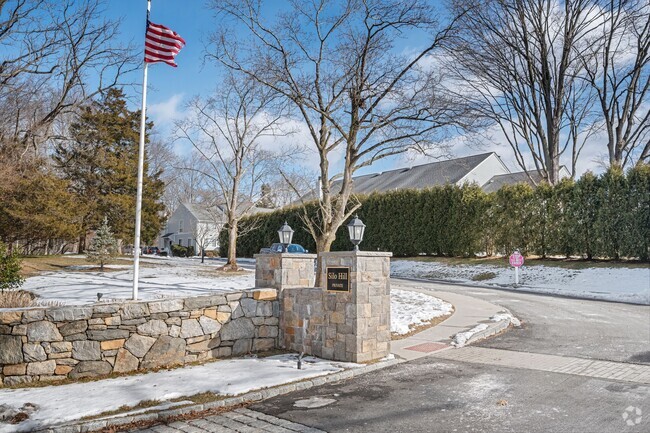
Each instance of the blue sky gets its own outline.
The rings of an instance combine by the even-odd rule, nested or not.
[[[164,138],[171,133],[173,120],[182,115],[184,102],[195,95],[206,94],[215,90],[218,82],[219,72],[218,68],[210,62],[204,62],[205,41],[211,31],[216,30],[217,19],[205,0],[152,0],[151,21],[165,25],[176,31],[185,39],[187,44],[176,59],[178,67],[174,68],[162,63],[149,65],[149,86],[147,114],[154,122],[156,131]],[[121,20],[121,38],[126,42],[130,41],[138,48],[143,47],[146,15],[146,0],[111,0],[107,5],[107,18]],[[486,141],[480,146],[468,145],[466,140],[456,138],[452,143],[452,156],[461,156],[492,151],[497,152],[512,171],[520,171],[514,160],[512,151],[500,135],[499,131],[495,130],[494,138]],[[429,162],[434,160],[421,155],[402,155],[377,162],[373,166],[360,170],[358,174],[362,174]],[[132,89],[125,89],[130,96],[130,103],[133,109],[139,108],[141,101],[142,70],[140,69],[127,78],[129,82],[138,83]],[[595,152],[603,151],[602,146],[593,146],[585,151],[579,171],[594,167]],[[412,37],[399,44],[398,49],[408,50],[417,48],[418,38]],[[269,12],[273,13],[284,3],[272,1]],[[189,148],[179,144],[175,149],[180,153],[188,152]],[[311,169],[315,168],[315,161],[312,159]]]

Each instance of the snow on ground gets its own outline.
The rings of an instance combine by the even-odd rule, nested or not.
[[[60,423],[98,414],[117,409],[123,405],[134,406],[143,401],[152,400],[164,401],[205,392],[212,392],[222,396],[243,394],[251,390],[275,386],[308,378],[329,374],[348,368],[356,368],[358,364],[325,361],[311,357],[303,357],[303,369],[297,370],[296,355],[279,355],[266,358],[249,358],[226,360],[195,366],[134,376],[130,376],[87,383],[80,383],[38,388],[0,389],[0,402],[16,409],[20,408],[26,403],[36,404],[37,408],[27,420],[17,425],[0,424],[0,433],[32,431],[42,426]]]
[[[391,333],[402,335],[406,334],[416,327],[429,321],[434,318],[451,314],[454,306],[442,300],[426,294],[396,289],[391,289]]]
[[[482,331],[486,330],[489,326],[486,324],[479,324],[467,331],[458,333],[454,336],[451,342],[451,345],[457,347],[455,348],[460,348],[464,346],[469,339],[475,334]]]
[[[152,257],[141,259],[139,290],[139,298],[145,300],[157,299],[163,297],[181,297],[203,295],[218,292],[241,290],[254,287],[254,271],[244,270],[242,274],[229,276],[218,272],[218,268],[224,263],[208,260],[202,265],[198,259]],[[103,293],[102,301],[125,299],[130,299],[132,291],[132,267],[128,265],[106,265],[112,270],[105,272],[77,272],[84,266],[70,266],[69,271],[47,272],[38,276],[27,278],[21,289],[30,291],[39,296],[39,300],[44,302],[53,301],[69,305],[89,304],[97,301],[97,293]]]
[[[581,298],[614,301],[650,305],[650,267],[629,268],[625,267],[599,267],[580,269],[569,269],[560,267],[543,265],[523,266],[519,272],[520,286],[514,289],[515,268],[483,264],[450,265],[438,262],[396,260],[391,262],[391,276],[396,277],[417,278],[452,281],[470,285],[485,285],[524,291],[553,294]],[[474,281],[478,276],[482,281]],[[489,273],[495,274],[489,279]]]

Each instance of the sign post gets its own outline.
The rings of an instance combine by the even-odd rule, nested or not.
[[[518,273],[519,267],[521,267],[524,263],[524,258],[521,254],[517,248],[509,257],[509,264],[515,268],[515,286],[519,286],[519,271]]]

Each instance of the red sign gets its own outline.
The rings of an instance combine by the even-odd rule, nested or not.
[[[509,261],[510,265],[517,268],[522,266],[524,263],[524,258],[517,249],[514,253],[509,256]]]

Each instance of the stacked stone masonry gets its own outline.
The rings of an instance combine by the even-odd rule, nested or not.
[[[390,334],[390,253],[376,252],[327,252],[318,256],[322,262],[322,272],[325,273],[328,267],[349,267],[350,292],[329,292],[322,288],[291,288],[282,290],[280,294],[281,309],[280,340],[286,349],[334,360],[353,362],[366,362],[383,358],[389,354]],[[327,278],[324,273],[321,280],[325,286]]]
[[[5,386],[34,381],[53,381],[105,375],[179,365],[205,360],[270,350],[277,346],[279,319],[279,306],[276,289],[262,289],[199,297],[164,299],[146,302],[100,303],[90,306],[45,308],[22,310],[0,310],[0,380]]]
[[[309,287],[313,287],[315,283],[315,261],[317,257],[315,254],[277,253],[255,254],[256,265],[255,287],[262,288],[266,287],[281,290],[286,288]]]

